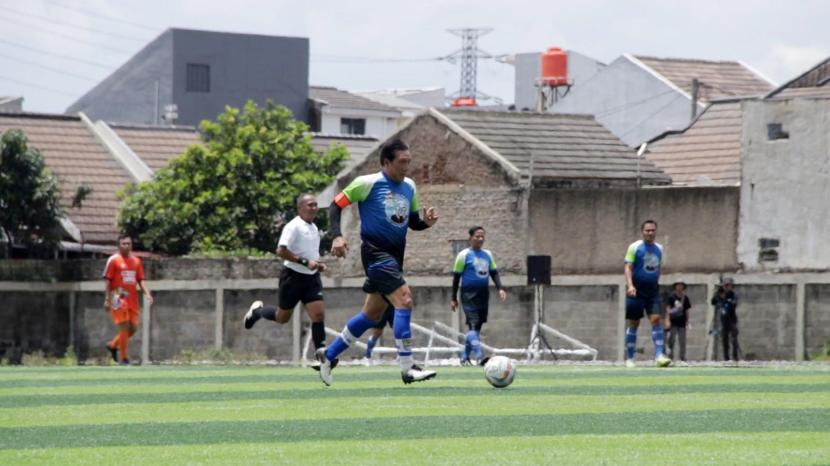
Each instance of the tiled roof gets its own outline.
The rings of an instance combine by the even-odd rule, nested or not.
[[[805,87],[789,88],[781,90],[767,99],[772,100],[783,100],[795,98],[830,98],[830,85],[826,85],[821,87]]]
[[[112,124],[111,127],[117,134],[133,151],[139,157],[155,172],[164,167],[174,158],[184,153],[186,149],[192,145],[202,143],[198,131],[192,127],[160,127],[140,126],[118,125]]]
[[[666,136],[650,145],[646,158],[672,177],[673,184],[686,185],[736,185],[740,183],[740,160],[742,121],[741,101],[733,101],[714,102],[683,132]]]
[[[522,176],[527,176],[533,158],[532,173],[534,179],[577,180],[618,180],[633,181],[639,176],[644,184],[669,184],[671,179],[650,162],[641,158],[638,172],[636,155],[619,139],[589,115],[553,114],[548,113],[477,111],[447,109],[440,111],[467,132],[506,159],[519,170]]]
[[[116,197],[116,192],[123,188],[131,180],[128,174],[98,142],[79,117],[59,115],[19,114],[0,114],[0,133],[15,128],[20,129],[26,134],[30,145],[40,151],[48,168],[59,180],[61,191],[61,203],[70,219],[83,233],[85,242],[101,244],[115,244],[117,234],[116,219],[120,203]],[[84,183],[92,187],[92,192],[84,201],[81,209],[71,208],[71,201],[78,187]]]
[[[636,59],[687,93],[691,93],[691,84],[693,79],[697,78],[700,83],[699,97],[703,101],[711,101],[724,98],[762,95],[773,89],[774,85],[738,61],[723,61],[635,56]]]
[[[798,76],[773,90],[766,97],[773,97],[787,89],[806,88],[820,88],[830,85],[830,58],[827,58]]]
[[[327,103],[333,107],[353,109],[401,113],[396,109],[365,97],[332,87],[309,86],[309,98]]]

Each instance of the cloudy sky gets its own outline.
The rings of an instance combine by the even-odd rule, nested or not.
[[[479,46],[494,55],[536,51],[555,45],[594,57],[607,63],[624,53],[670,57],[742,60],[776,82],[783,82],[830,55],[830,36],[826,35],[830,17],[830,1],[705,0],[689,1],[660,0],[506,1],[479,0],[471,1],[352,1],[196,0],[28,0],[0,0],[0,95],[23,95],[25,111],[60,112],[166,28],[177,27],[249,33],[309,37],[311,46],[310,83],[354,90],[418,87],[445,87],[449,93],[459,88],[458,66],[434,59],[448,54],[460,47],[460,39],[446,32],[448,28],[488,27],[494,30],[480,39]],[[479,64],[478,89],[509,102],[513,101],[513,68],[487,59]]]

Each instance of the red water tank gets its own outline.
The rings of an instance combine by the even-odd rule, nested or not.
[[[470,97],[461,97],[453,100],[452,107],[460,107],[477,106],[477,99]]]
[[[558,47],[550,47],[541,57],[541,80],[544,85],[553,87],[567,85],[568,78],[567,69],[567,53]]]

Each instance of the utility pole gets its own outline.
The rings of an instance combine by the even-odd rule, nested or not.
[[[692,81],[691,90],[691,120],[695,119],[697,114],[697,110],[699,99],[699,92],[700,84],[698,79],[694,78]]]

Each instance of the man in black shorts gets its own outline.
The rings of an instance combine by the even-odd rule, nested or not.
[[[283,228],[278,244],[277,255],[284,260],[284,266],[280,274],[278,307],[265,307],[262,300],[253,302],[243,318],[245,329],[250,329],[261,318],[284,324],[290,320],[294,308],[299,301],[303,303],[311,321],[312,340],[316,349],[325,348],[325,326],[324,322],[325,310],[320,273],[327,268],[319,259],[320,232],[313,222],[318,212],[318,204],[315,195],[308,193],[300,196],[297,201],[298,215]]]

